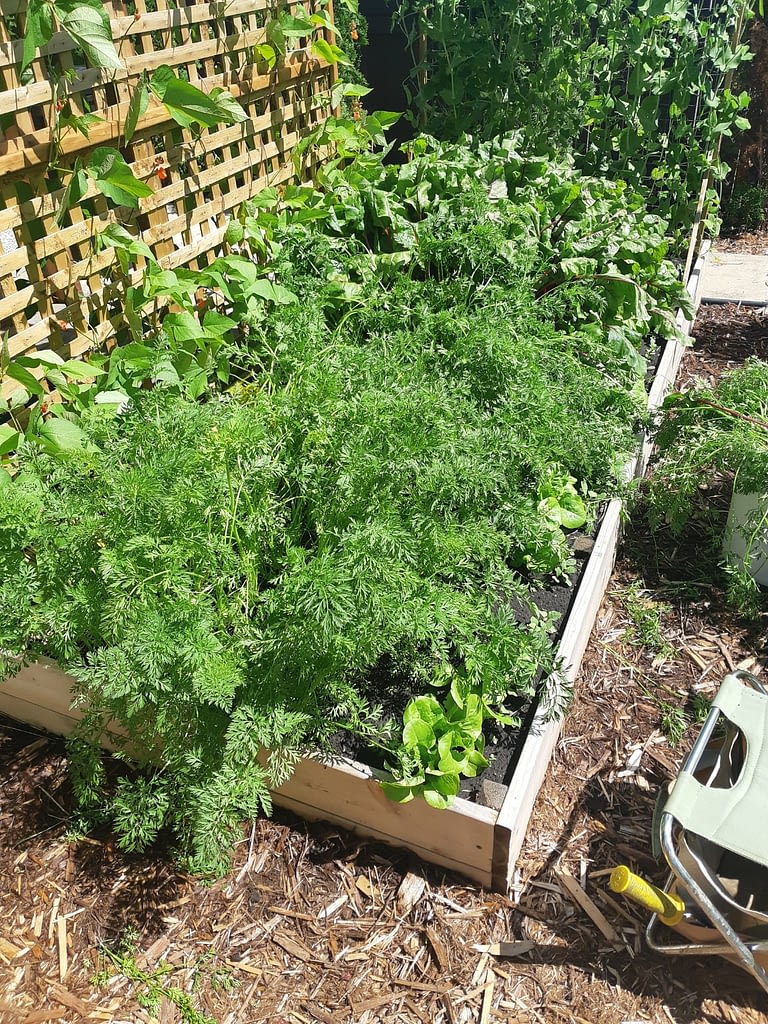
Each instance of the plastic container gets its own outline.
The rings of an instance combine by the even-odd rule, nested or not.
[[[758,584],[768,587],[768,507],[765,494],[750,493],[746,494],[734,491],[727,521],[723,546],[723,551],[729,563],[737,565],[748,563],[748,571]]]

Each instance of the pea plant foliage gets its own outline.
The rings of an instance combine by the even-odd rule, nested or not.
[[[448,147],[421,138],[406,165],[384,164],[375,142],[384,117],[341,120],[338,151],[312,183],[267,190],[242,207],[222,258],[198,273],[152,269],[127,298],[124,343],[77,365],[50,366],[64,399],[29,427],[12,416],[0,429],[0,644],[4,673],[39,655],[51,656],[72,673],[84,722],[70,744],[75,791],[88,814],[108,816],[127,849],[141,849],[166,829],[195,870],[222,871],[243,818],[270,809],[270,792],[306,753],[329,757],[347,732],[378,753],[389,796],[445,807],[493,756],[488,724],[513,725],[521,702],[532,697],[555,663],[555,622],[536,608],[536,590],[573,569],[568,534],[593,523],[600,499],[613,494],[645,410],[643,343],[674,333],[674,314],[685,295],[665,254],[664,227],[626,187],[582,175],[567,161],[521,156],[514,137]],[[127,763],[108,772],[98,742],[110,731]],[[155,298],[172,297],[175,311],[155,316]],[[0,373],[25,370],[4,356]]]

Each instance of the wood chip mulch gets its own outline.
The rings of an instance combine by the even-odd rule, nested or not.
[[[725,673],[739,664],[767,677],[768,606],[757,622],[742,621],[725,607],[720,591],[703,577],[697,538],[648,537],[641,519],[628,524],[622,551],[599,617],[553,763],[540,793],[509,897],[489,893],[395,851],[320,824],[309,825],[282,814],[246,827],[230,874],[209,886],[179,873],[165,850],[130,856],[115,848],[109,833],[70,837],[71,805],[62,742],[6,720],[0,725],[0,1021],[15,1024],[82,1021],[244,1024],[418,1024],[560,1024],[755,1024],[768,1021],[768,1000],[748,976],[722,959],[652,956],[643,943],[644,913],[606,891],[609,870],[622,861],[661,884],[665,873],[651,855],[650,828],[655,795],[676,770],[696,730],[687,717],[698,697],[711,697]],[[697,348],[686,355],[678,384],[715,377],[750,353],[767,355],[765,319],[751,310],[710,306],[696,321]]]
[[[762,228],[732,236],[722,236],[718,238],[715,244],[718,251],[740,252],[757,255],[763,255],[768,253],[768,229]]]

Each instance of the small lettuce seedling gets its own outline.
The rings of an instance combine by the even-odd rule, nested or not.
[[[395,781],[381,783],[390,799],[404,804],[420,794],[430,806],[443,809],[450,806],[459,791],[460,777],[475,777],[478,771],[488,766],[484,753],[483,721],[485,716],[482,698],[476,693],[468,693],[460,706],[450,693],[442,704],[434,695],[421,695],[410,701],[405,710],[403,718],[402,746],[397,752],[401,761],[397,767],[387,766],[395,777]]]
[[[552,573],[566,578],[573,567],[563,531],[577,529],[585,524],[587,517],[587,508],[576,488],[577,480],[559,465],[552,464],[538,485],[535,498],[530,501],[536,506],[542,528],[538,535],[529,539],[521,560],[531,573]]]
[[[559,466],[554,465],[549,467],[548,474],[538,486],[538,510],[561,529],[576,529],[584,525],[587,519],[586,506],[576,489],[577,481]]]

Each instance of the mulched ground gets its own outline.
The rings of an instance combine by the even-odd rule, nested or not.
[[[605,889],[606,874],[622,861],[662,883],[664,874],[650,856],[650,820],[657,789],[674,774],[695,730],[686,717],[701,697],[712,697],[723,675],[737,664],[767,677],[768,600],[759,621],[746,622],[728,610],[710,575],[715,559],[695,527],[679,541],[661,532],[649,538],[640,514],[628,525],[617,566],[599,617],[553,763],[540,793],[510,897],[487,893],[401,853],[324,826],[310,826],[283,814],[248,826],[230,875],[209,887],[178,873],[165,851],[133,857],[116,850],[108,833],[68,841],[69,794],[62,742],[6,721],[0,729],[0,1022],[201,1021],[208,1015],[220,1024],[374,1024],[378,1022],[554,1024],[712,1024],[768,1022],[768,999],[747,976],[721,959],[666,958],[649,954],[643,943],[644,915]],[[678,383],[714,378],[752,353],[768,358],[768,322],[754,311],[723,306],[703,308],[695,326],[696,348],[686,354]],[[570,872],[604,914],[610,941],[573,901],[562,872]],[[683,732],[676,746],[667,737]]]
[[[731,236],[722,236],[717,239],[716,246],[719,251],[734,251],[760,255],[768,254],[768,229],[762,228],[753,231],[741,233]]]

